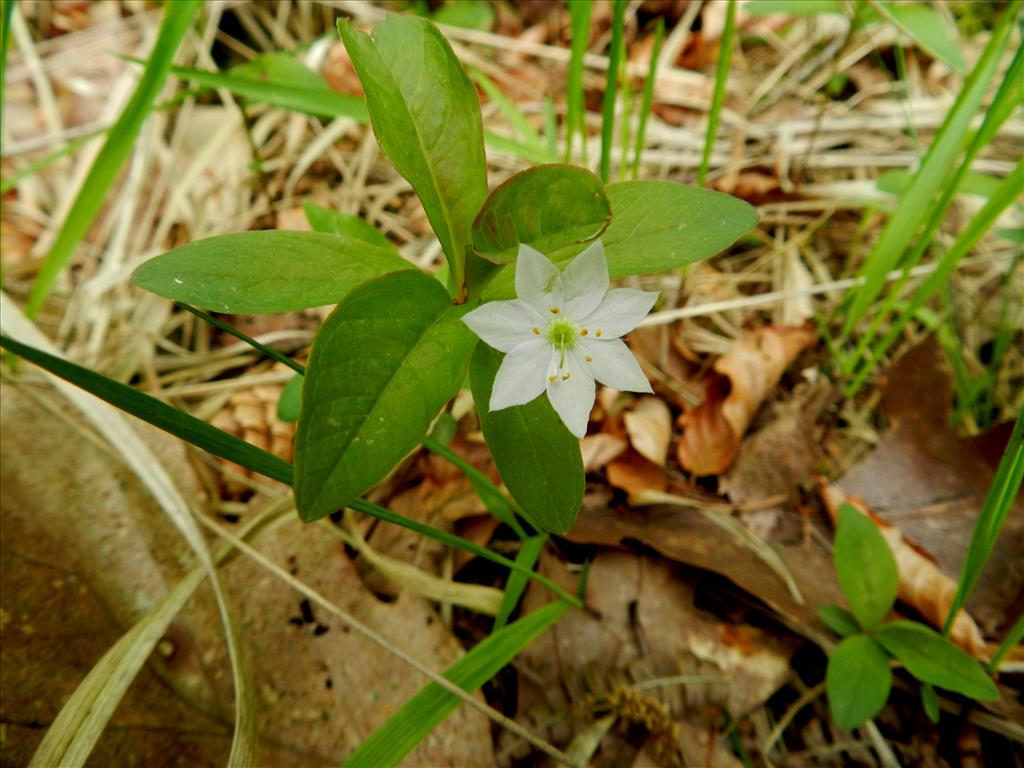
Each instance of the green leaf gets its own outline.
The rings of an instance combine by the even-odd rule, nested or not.
[[[588,170],[567,164],[534,166],[513,176],[491,192],[473,223],[472,242],[477,254],[495,263],[514,262],[520,244],[527,244],[544,253],[591,240],[603,233],[611,218],[610,203],[599,178]]]
[[[364,89],[374,132],[385,155],[414,188],[447,256],[454,285],[462,292],[466,251],[472,221],[488,193],[481,117],[477,93],[445,39],[434,25],[420,18],[390,15],[368,35],[358,31],[346,20],[338,19],[338,29]]]
[[[612,210],[612,221],[601,236],[612,278],[659,272],[703,260],[727,248],[757,224],[757,212],[749,204],[732,196],[715,191],[695,188],[667,181],[641,180],[609,184],[606,189]],[[514,267],[507,266],[496,274],[484,292],[485,300],[514,297]],[[578,245],[564,248],[546,255],[563,267],[586,246]]]
[[[495,18],[495,13],[489,2],[482,0],[450,0],[433,12],[433,20],[438,23],[463,28],[490,31],[494,24]]]
[[[574,523],[582,501],[584,482],[582,459],[578,441],[569,433],[544,395],[525,405],[512,407],[493,412],[488,409],[494,379],[503,355],[484,344],[478,344],[470,366],[471,388],[485,439],[504,483],[521,506],[525,517],[539,530],[561,534],[567,532]]]
[[[398,250],[388,238],[367,222],[355,215],[341,212],[326,208],[310,201],[306,201],[303,205],[303,210],[312,229],[317,232],[339,235],[365,242],[399,255]]]
[[[899,576],[896,562],[883,536],[870,519],[845,501],[839,510],[839,525],[834,544],[834,561],[840,586],[860,624],[869,629],[875,627],[891,609],[897,596]]]
[[[943,61],[960,74],[966,70],[966,64],[958,42],[950,37],[950,32],[942,16],[932,7],[923,3],[886,2],[873,6],[914,40],[916,44],[933,56]]]
[[[504,627],[517,606],[528,584],[528,579],[524,572],[517,571],[510,571],[503,598],[494,621],[492,631],[496,631]],[[519,565],[528,570],[533,569],[548,539],[547,535],[541,534],[523,540],[515,561]]]
[[[230,76],[263,81],[278,87],[291,87],[326,90],[330,89],[328,82],[318,73],[309,68],[292,54],[280,51],[261,53],[250,60],[227,70]]]
[[[826,675],[826,686],[833,719],[839,727],[848,730],[858,726],[878,713],[887,702],[891,687],[892,675],[887,654],[870,636],[857,634],[842,641],[829,658]]]
[[[219,312],[255,314],[285,312],[337,303],[354,287],[375,276],[415,268],[394,252],[350,237],[320,233],[283,231],[244,232],[203,239],[177,248],[144,263],[133,273],[132,280],[141,287],[163,297],[196,305]]]
[[[37,313],[61,271],[73,254],[75,248],[86,233],[107,197],[107,191],[116,179],[123,164],[132,150],[136,136],[152,108],[153,101],[163,86],[175,54],[201,5],[197,0],[184,0],[165,5],[165,13],[156,42],[133,94],[107,136],[78,192],[57,236],[40,269],[26,308],[27,314],[31,317]]]
[[[403,271],[366,282],[351,292],[329,317],[315,338],[307,371],[295,445],[295,496],[300,517],[310,522],[342,508],[381,479],[422,440],[438,411],[458,390],[464,378],[468,357],[476,339],[460,319],[463,309],[454,307],[442,286],[423,272]]]
[[[279,420],[288,423],[297,422],[301,411],[301,401],[304,376],[296,373],[286,384],[279,397],[277,407],[277,416]]]
[[[834,632],[842,637],[847,637],[860,632],[860,626],[855,617],[848,611],[836,605],[822,605],[817,610],[818,619]]]
[[[940,718],[940,705],[938,696],[933,686],[927,683],[923,683],[920,690],[922,707],[926,715],[932,723],[937,724]]]
[[[762,16],[780,14],[799,16],[804,16],[822,13],[844,14],[842,0],[750,0],[744,7],[744,11],[754,16]]]
[[[286,110],[326,118],[346,117],[363,123],[368,120],[366,105],[360,97],[334,91],[321,76],[287,54],[277,53],[270,59],[263,58],[255,64],[249,62],[226,72],[211,71],[188,67],[174,66],[171,71],[177,76],[209,88],[223,88],[252,102],[268,104]],[[293,60],[294,64],[284,64],[285,58]],[[309,74],[300,73],[300,68]]]
[[[982,701],[995,701],[1000,697],[995,684],[987,675],[979,662],[949,640],[927,626],[916,622],[902,620],[889,623],[877,629],[873,635],[883,647],[902,662],[914,677],[923,682]]]
[[[344,763],[344,768],[383,768],[395,765],[460,704],[458,699],[435,683],[430,683],[404,705],[367,739]],[[544,606],[504,628],[491,634],[445,672],[445,677],[466,691],[475,691],[494,676],[522,650],[563,615],[568,606],[565,602],[555,602]]]

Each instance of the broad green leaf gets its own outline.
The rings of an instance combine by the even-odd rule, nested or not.
[[[307,521],[316,520],[347,505],[382,478],[422,440],[438,411],[458,390],[464,378],[468,357],[476,339],[460,318],[462,310],[453,306],[443,287],[431,277],[419,271],[403,271],[368,281],[351,292],[323,324],[314,341],[306,374],[295,446],[295,497],[300,516]]]
[[[923,682],[982,701],[996,701],[999,697],[998,690],[979,662],[949,640],[927,626],[916,622],[901,620],[886,624],[875,631],[874,636],[887,651],[901,661],[914,677]]]
[[[435,683],[430,683],[404,705],[367,739],[344,763],[345,768],[385,768],[396,764],[460,704],[458,699]],[[466,691],[475,691],[492,678],[522,650],[563,615],[568,606],[565,602],[555,602],[544,606],[487,637],[445,672],[445,677]]]
[[[301,400],[304,376],[296,373],[285,385],[279,397],[276,411],[278,419],[289,424],[298,421],[301,408]]]
[[[933,56],[942,60],[957,72],[963,73],[967,67],[958,42],[950,36],[950,31],[941,15],[932,7],[924,3],[887,2],[876,4],[874,7],[914,40],[915,43]]]
[[[612,210],[612,221],[601,236],[612,278],[659,272],[703,260],[727,248],[757,224],[756,210],[742,200],[719,192],[681,185],[674,182],[643,180],[609,184],[606,189]],[[511,264],[498,272],[484,291],[485,300],[514,297],[514,268]],[[586,246],[578,245],[560,249],[547,255],[562,267]]]
[[[829,703],[834,721],[841,728],[848,730],[858,726],[878,713],[886,704],[890,692],[892,675],[888,656],[875,640],[866,635],[857,634],[842,641],[829,658],[826,675],[826,685]]]
[[[546,254],[558,249],[592,240],[603,232],[611,219],[611,207],[600,179],[588,170],[567,164],[554,164],[533,167],[514,175],[491,192],[473,223],[472,242],[477,254],[495,263],[514,262],[520,244],[527,244]]]
[[[851,613],[836,605],[822,605],[817,610],[818,619],[834,632],[842,637],[846,637],[859,633],[861,628],[856,619]]]
[[[447,256],[454,286],[461,292],[472,221],[488,193],[481,117],[477,93],[446,40],[432,23],[415,17],[390,15],[368,35],[357,30],[347,21],[339,18],[338,29],[364,89],[374,132],[385,155],[414,188]]]
[[[321,233],[282,231],[252,231],[207,238],[177,248],[148,261],[135,270],[131,279],[140,287],[163,297],[196,305],[218,312],[256,314],[284,312],[338,303],[354,287],[375,276],[415,268],[394,252],[351,237]]]
[[[494,378],[502,359],[502,354],[482,343],[476,347],[470,368],[471,387],[478,415],[487,444],[505,485],[521,506],[528,521],[540,530],[560,534],[567,532],[575,522],[583,497],[584,477],[581,452],[578,441],[567,431],[544,394],[526,405],[512,407],[493,412],[488,409]]]
[[[834,544],[834,562],[840,586],[854,614],[863,626],[870,629],[876,626],[891,609],[897,596],[899,576],[896,562],[883,536],[869,518],[844,501],[839,512],[839,525]]]
[[[398,249],[382,233],[358,216],[329,209],[306,200],[303,205],[303,210],[312,229],[317,232],[339,235],[362,241],[394,253],[398,256]]]
[[[167,4],[157,39],[134,92],[117,120],[107,133],[106,138],[81,186],[56,238],[41,267],[29,298],[26,311],[30,318],[37,313],[61,271],[73,254],[75,247],[86,233],[107,197],[107,192],[117,177],[124,162],[133,149],[135,138],[152,108],[153,102],[163,86],[174,57],[183,38],[191,27],[193,19],[202,6],[197,0],[183,0]]]
[[[209,88],[223,88],[252,102],[269,104],[282,109],[325,118],[346,117],[363,123],[369,119],[364,101],[359,97],[334,91],[321,76],[313,72],[293,58],[294,65],[281,65],[281,57],[292,58],[282,52],[270,67],[265,61],[254,69],[247,69],[252,63],[224,72],[211,71],[188,67],[174,66],[171,71],[178,77]],[[298,67],[305,69],[312,77],[298,73]],[[265,75],[260,74],[261,67]]]
[[[842,0],[750,0],[744,7],[744,11],[754,16],[762,16],[780,14],[799,16],[812,15],[822,13],[844,14]]]

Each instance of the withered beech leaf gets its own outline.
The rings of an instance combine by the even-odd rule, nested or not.
[[[698,476],[713,475],[721,472],[729,466],[738,452],[741,439],[762,402],[797,356],[816,342],[817,334],[813,327],[804,326],[768,326],[745,334],[714,365],[712,375],[706,386],[706,397],[699,406],[680,415],[677,422],[683,430],[677,451],[679,462],[684,468]]]

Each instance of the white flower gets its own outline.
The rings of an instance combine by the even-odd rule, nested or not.
[[[621,336],[634,328],[649,312],[659,294],[631,289],[609,290],[609,274],[602,244],[598,240],[575,258],[562,273],[544,255],[526,245],[520,245],[515,276],[517,300],[487,302],[462,319],[485,343],[506,354],[496,376],[489,405],[491,412],[529,402],[546,391],[552,406],[573,435],[583,438],[595,397],[595,379],[615,389],[651,393],[649,382]]]

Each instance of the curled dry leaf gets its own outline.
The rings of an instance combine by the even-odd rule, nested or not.
[[[899,599],[916,610],[932,625],[941,629],[946,619],[957,589],[956,581],[944,573],[935,561],[926,551],[903,536],[900,530],[870,511],[862,500],[830,485],[822,484],[819,490],[833,524],[837,522],[839,506],[845,501],[869,518],[880,530],[896,560],[899,573]],[[965,610],[961,610],[953,624],[949,638],[975,656],[983,657],[987,655],[985,642],[975,621]]]
[[[705,397],[701,405],[680,415],[677,421],[683,432],[677,449],[679,462],[684,468],[699,476],[717,474],[730,465],[738,452],[741,438],[768,392],[777,384],[782,374],[801,352],[815,343],[818,334],[808,326],[769,326],[747,334],[715,363],[713,376],[706,382]]]
[[[630,501],[646,492],[664,492],[668,486],[668,479],[664,472],[663,468],[648,460],[634,451],[630,451],[623,456],[609,463],[607,467],[608,481],[612,486],[627,491]]]
[[[631,444],[640,455],[659,466],[664,466],[671,436],[671,414],[667,405],[662,399],[652,396],[646,396],[639,399],[634,408],[623,415],[623,420]]]
[[[607,433],[598,433],[585,436],[580,442],[583,459],[584,472],[590,472],[602,468],[622,454],[628,447],[627,442],[620,437]]]

